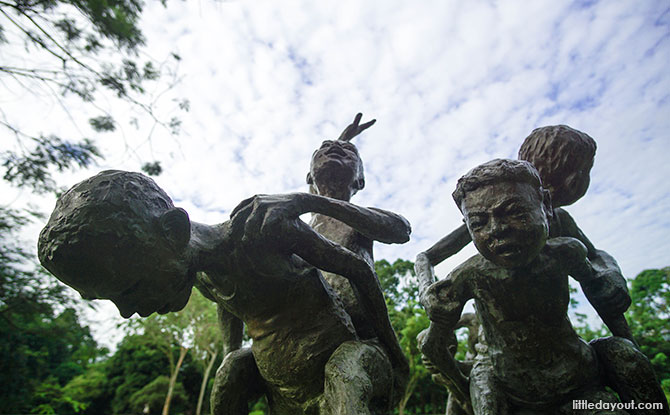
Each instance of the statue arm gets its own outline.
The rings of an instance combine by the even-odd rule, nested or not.
[[[565,237],[554,238],[553,243],[560,243],[563,263],[567,265],[568,272],[573,278],[579,282],[585,295],[603,321],[614,335],[625,338],[636,344],[629,327],[622,312],[617,312],[608,307],[605,299],[603,293],[607,292],[607,288],[608,281],[599,276],[587,257],[587,250],[583,243],[573,238]]]
[[[419,295],[420,301],[425,309],[426,305],[424,302],[425,296],[428,289],[436,280],[434,270],[434,266],[438,264],[447,258],[457,253],[472,240],[466,225],[463,224],[443,238],[427,250],[418,254],[415,260],[415,272],[418,279],[419,287]]]
[[[579,227],[569,213],[563,209],[557,208],[554,213],[560,216],[561,230],[561,236],[572,237],[577,239],[586,247],[588,260],[589,260],[593,270],[593,275],[597,281],[590,284],[598,288],[594,290],[594,300],[599,303],[599,307],[604,310],[609,314],[620,314],[626,311],[632,302],[627,288],[626,281],[615,259],[608,253],[602,250],[596,249]]]
[[[428,290],[437,280],[434,273],[434,268],[426,252],[422,252],[417,255],[414,266],[416,275],[418,280],[418,286],[419,300],[425,310],[428,306],[427,299]]]
[[[457,253],[472,241],[466,225],[462,224],[448,235],[444,237],[427,250],[424,253],[430,261],[430,264],[434,266]]]
[[[244,327],[242,320],[232,314],[221,305],[217,303],[217,313],[219,326],[223,339],[223,357],[227,356],[232,351],[240,349],[242,346]]]
[[[348,279],[355,288],[354,292],[373,325],[376,336],[387,351],[392,364],[396,369],[406,373],[409,369],[407,361],[399,344],[388,315],[388,311],[379,281],[372,268],[364,259],[345,248],[328,240],[315,231],[308,225],[296,218],[294,225],[299,229],[300,238],[293,246],[294,253],[316,268],[343,276]]]
[[[429,328],[421,334],[418,339],[421,352],[443,376],[447,382],[450,390],[458,396],[459,400],[469,403],[468,379],[458,366],[458,362],[454,358],[448,349],[453,337],[453,332],[458,326],[465,303],[472,297],[465,273],[463,268],[458,268],[445,279],[437,282],[426,291],[422,302],[431,321]]]
[[[241,203],[232,213],[231,228],[236,229],[244,228],[242,240],[243,244],[257,239],[270,241],[281,240],[280,244],[272,244],[287,254],[295,254],[316,268],[343,276],[348,279],[355,288],[357,299],[369,317],[377,337],[387,351],[392,364],[397,369],[408,372],[409,367],[390,322],[384,297],[378,280],[371,265],[362,258],[344,247],[325,238],[300,219],[299,215],[312,211],[329,215],[356,228],[356,224],[366,222],[367,214],[374,217],[377,213],[368,209],[360,208],[345,202],[314,195],[302,194],[291,194],[287,195],[258,195]],[[399,225],[405,224],[405,230],[409,235],[409,226],[404,219],[399,221]],[[362,218],[356,216],[366,216]]]
[[[408,241],[411,230],[409,222],[403,217],[397,214],[384,210],[372,207],[368,208],[362,207],[343,201],[318,195],[305,193],[299,197],[304,205],[304,213],[308,212],[319,213],[331,217],[347,224],[369,239],[385,243],[404,243]]]
[[[365,208],[343,201],[309,193],[295,193],[291,194],[267,195],[257,195],[240,203],[231,214],[231,218],[243,210],[252,210],[247,223],[252,222],[254,227],[262,228],[274,221],[297,217],[306,213],[319,213],[331,217],[347,224],[369,239],[387,243],[404,243],[408,241],[411,230],[409,222],[401,216],[391,212],[375,208]],[[249,227],[245,225],[245,229]]]

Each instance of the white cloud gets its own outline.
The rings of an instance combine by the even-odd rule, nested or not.
[[[413,225],[413,241],[403,246],[377,247],[377,257],[410,259],[460,224],[460,215],[450,197],[457,178],[475,165],[496,157],[514,157],[523,138],[537,126],[565,123],[594,136],[599,146],[589,194],[568,209],[596,246],[612,252],[629,278],[646,268],[670,264],[669,212],[670,88],[667,7],[660,2],[604,1],[580,5],[548,1],[526,2],[375,2],[239,1],[235,2],[171,2],[166,9],[150,4],[143,18],[151,56],[159,57],[175,49],[182,57],[181,71],[185,76],[173,94],[191,100],[191,110],[183,119],[187,136],[175,140],[157,132],[149,146],[142,131],[125,128],[125,138],[143,159],[154,157],[164,162],[165,173],[156,180],[200,222],[220,222],[240,200],[255,193],[275,193],[306,190],[304,179],[312,152],[324,138],[335,138],[360,110],[366,119],[377,118],[378,123],[356,140],[366,166],[367,186],[353,201],[361,204],[389,209],[405,215]],[[101,142],[111,155],[104,167],[137,169],[140,163],[125,147],[124,140]],[[75,175],[79,179],[93,171]]]

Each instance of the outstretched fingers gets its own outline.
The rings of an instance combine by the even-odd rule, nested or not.
[[[358,113],[355,117],[354,121],[344,129],[340,136],[337,140],[344,141],[349,141],[361,133],[366,129],[372,126],[376,121],[375,119],[372,120],[360,125],[360,121],[362,117],[362,113]]]

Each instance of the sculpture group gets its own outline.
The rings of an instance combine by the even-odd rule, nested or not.
[[[265,394],[272,414],[391,414],[406,385],[409,368],[389,320],[385,300],[373,266],[372,242],[403,243],[409,240],[410,225],[402,216],[376,208],[365,208],[349,203],[352,196],[364,186],[363,164],[352,139],[371,126],[375,120],[362,124],[360,113],[336,140],[327,140],[314,152],[307,180],[311,193],[255,196],[239,203],[227,221],[213,226],[192,222],[150,178],[138,173],[108,170],[79,183],[61,196],[39,240],[40,262],[61,281],[78,290],[83,297],[113,300],[123,317],[178,311],[186,305],[193,285],[217,305],[226,356],[216,375],[211,401],[213,415],[247,415],[249,403]],[[494,160],[477,167],[461,178],[453,195],[466,223],[416,258],[421,301],[432,323],[420,336],[420,347],[436,381],[450,389],[447,414],[570,414],[573,400],[616,402],[621,401],[666,402],[648,360],[638,349],[622,314],[630,303],[624,279],[613,257],[594,247],[563,208],[585,195],[596,144],[585,134],[565,126],[537,128],[523,143],[518,160]],[[587,344],[576,335],[568,319],[568,275],[577,280],[613,336]],[[473,240],[478,253],[438,282],[432,268]],[[455,330],[462,325],[470,328],[468,362],[454,360]],[[476,314],[462,315],[465,302],[474,298]],[[250,348],[242,348],[243,326],[253,341]],[[309,211],[314,215],[309,225],[298,218]],[[621,409],[618,414],[653,413]],[[668,413],[667,405],[656,413]]]

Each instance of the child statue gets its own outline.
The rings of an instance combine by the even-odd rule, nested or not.
[[[431,321],[429,329],[420,338],[421,351],[448,381],[451,390],[463,401],[469,398],[475,415],[491,415],[541,413],[573,414],[573,399],[614,404],[619,400],[604,387],[612,386],[623,400],[634,399],[640,402],[658,402],[664,397],[647,358],[628,340],[613,336],[603,343],[590,345],[577,336],[567,316],[569,301],[568,275],[574,277],[585,289],[588,295],[599,282],[597,272],[587,258],[587,248],[577,239],[570,237],[549,238],[549,226],[553,212],[548,191],[544,189],[537,170],[529,162],[498,159],[476,167],[460,179],[453,196],[464,217],[466,227],[479,253],[459,266],[445,279],[434,283],[422,291],[422,302]],[[450,353],[444,351],[458,322],[465,303],[473,298],[486,342],[486,351],[478,355],[469,377],[462,373]],[[621,313],[616,314],[596,300],[591,302],[601,315],[606,316],[606,323],[627,332],[627,325]],[[623,414],[629,413],[618,409],[608,413]]]
[[[385,303],[373,270],[360,256],[324,238],[298,218],[303,213],[316,212],[337,218],[372,239],[390,243],[403,243],[409,239],[410,226],[401,216],[383,210],[362,208],[342,201],[305,193],[282,195],[258,195],[244,201],[234,210],[229,221],[216,225],[207,225],[191,222],[186,211],[174,206],[169,197],[149,178],[137,173],[105,171],[76,185],[60,197],[54,211],[39,238],[39,257],[43,265],[59,279],[79,291],[84,298],[111,299],[125,319],[137,312],[140,316],[181,310],[186,304],[193,286],[198,285],[226,311],[244,322],[253,341],[251,351],[273,414],[285,415],[389,413],[392,397],[394,368],[407,365],[390,323]],[[359,351],[368,350],[366,341],[359,338],[348,314],[318,269],[345,276],[355,285],[359,300],[368,315],[383,353],[369,356]],[[220,407],[220,413],[238,415],[248,409],[238,401]]]

